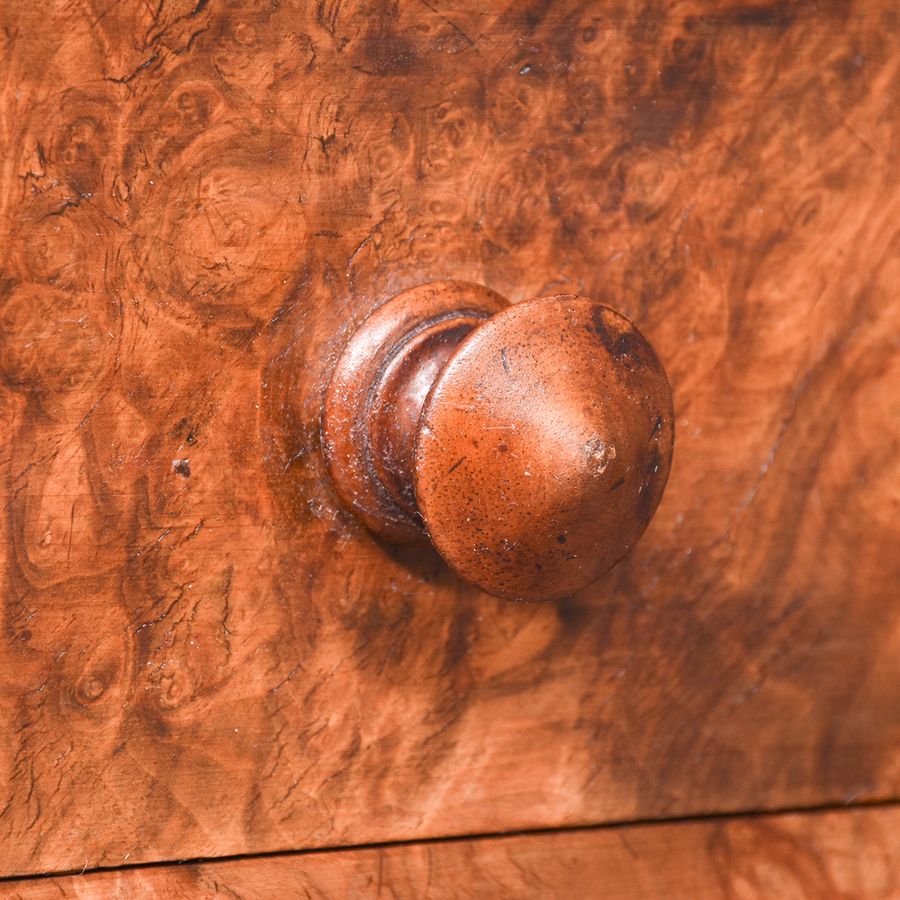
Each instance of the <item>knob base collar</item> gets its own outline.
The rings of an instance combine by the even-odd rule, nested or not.
[[[414,464],[415,444],[422,407],[435,379],[457,346],[475,327],[509,305],[506,299],[481,285],[452,281],[442,281],[419,285],[394,296],[371,313],[351,337],[338,360],[326,393],[321,423],[324,452],[329,474],[342,503],[377,536],[396,542],[427,541],[414,492]]]

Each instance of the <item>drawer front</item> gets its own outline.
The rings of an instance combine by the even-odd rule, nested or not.
[[[32,4],[19,0],[3,5],[0,359],[2,598],[0,641],[0,863],[6,875],[137,862],[897,796],[900,780],[898,495],[900,203],[897,175],[900,26],[893,2],[756,5],[527,4],[317,3]],[[378,305],[399,290],[441,277],[482,283],[515,301],[559,291],[586,294],[622,309],[653,342],[673,382],[677,443],[667,494],[641,543],[609,576],[565,600],[531,605],[492,599],[461,582],[433,552],[384,544],[342,511],[323,466],[318,426],[324,390],[347,335]]]
[[[18,880],[0,886],[0,894],[21,900],[48,898],[89,898],[93,900],[163,897],[253,898],[263,896],[318,898],[425,897],[434,900],[492,897],[517,898],[586,898],[708,900],[794,896],[830,900],[894,897],[900,876],[900,854],[895,837],[900,820],[897,807],[880,808],[622,826],[327,852],[282,855]]]

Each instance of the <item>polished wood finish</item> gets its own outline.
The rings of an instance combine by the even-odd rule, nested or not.
[[[322,423],[324,450],[330,476],[345,506],[375,533],[390,540],[415,541],[426,533],[445,560],[461,578],[497,597],[530,601],[561,599],[590,584],[613,567],[640,537],[657,507],[670,471],[674,424],[671,390],[660,360],[632,322],[604,305],[569,294],[523,301],[513,306],[480,286],[437,281],[405,291],[378,308],[352,336],[339,359],[326,394]]]
[[[278,4],[51,2],[0,3],[0,260],[0,512],[0,864],[3,874],[672,815],[866,800],[900,796],[900,558],[900,428],[898,115],[900,26],[895,2],[605,4],[361,3]],[[343,512],[322,464],[319,421],[325,387],[346,339],[373,310],[403,289],[439,278],[481,283],[512,300],[569,291],[621,308],[656,348],[673,384],[679,445],[664,499],[636,550],[598,584],[557,605],[494,601],[469,587],[426,550],[388,548]]]
[[[778,898],[809,898],[813,900],[887,900],[897,897],[900,884],[900,812],[896,807],[582,830],[306,854],[93,873],[0,885],[0,896],[25,900],[64,898],[84,900],[123,900],[148,897],[247,900],[306,898],[352,900],[375,897],[469,900],[491,898],[641,900],[774,900]]]

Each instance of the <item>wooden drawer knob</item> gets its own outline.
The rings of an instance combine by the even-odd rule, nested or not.
[[[658,505],[668,476],[674,440],[672,395],[664,369],[654,350],[629,319],[600,303],[574,294],[545,297],[512,304],[482,286],[440,281],[404,291],[377,309],[351,337],[337,364],[326,395],[322,424],[327,467],[343,504],[377,535],[395,541],[429,540],[461,577],[491,594],[510,599],[544,600],[566,596],[592,582],[615,565],[640,537]]]

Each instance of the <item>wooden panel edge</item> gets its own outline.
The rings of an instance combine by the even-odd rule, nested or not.
[[[900,805],[809,812],[736,816],[674,822],[599,827],[493,837],[432,841],[368,848],[286,854],[160,866],[148,866],[9,881],[0,885],[0,896],[28,900],[49,897],[99,900],[144,897],[279,898],[418,897],[436,898],[527,897],[557,898],[600,897],[626,900],[664,896],[673,899],[792,896],[827,898],[893,897],[900,884],[900,844],[894,838],[900,828]]]

